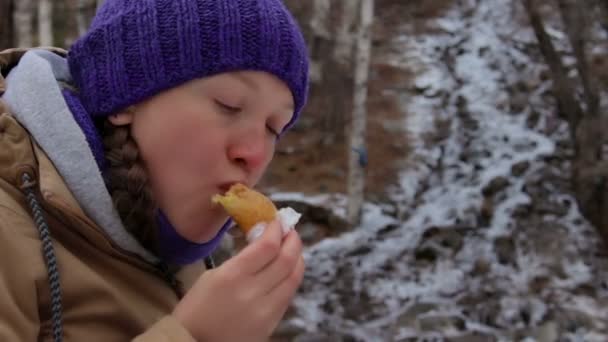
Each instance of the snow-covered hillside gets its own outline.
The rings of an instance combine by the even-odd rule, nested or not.
[[[399,94],[405,114],[403,125],[414,137],[416,144],[398,185],[390,190],[392,203],[366,204],[362,225],[352,232],[314,244],[306,250],[307,273],[290,317],[280,329],[280,334],[301,341],[608,341],[608,256],[601,246],[594,230],[581,215],[569,191],[568,181],[570,148],[565,124],[556,117],[549,81],[543,75],[546,69],[536,49],[532,31],[522,24],[522,13],[508,0],[460,1],[432,23],[433,33],[411,35],[405,23],[402,35],[391,40],[394,55],[385,56],[393,65],[419,72],[410,90]],[[305,198],[297,194],[276,194],[274,199],[295,199],[325,204],[342,213],[344,199]],[[554,38],[559,40],[561,32],[551,29]]]

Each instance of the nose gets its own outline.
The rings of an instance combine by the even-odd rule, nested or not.
[[[236,136],[232,143],[228,149],[228,158],[234,163],[240,167],[244,168],[249,173],[261,172],[269,161],[272,153],[269,140],[266,134],[265,129],[252,129]]]

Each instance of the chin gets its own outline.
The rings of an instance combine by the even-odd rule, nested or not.
[[[223,226],[227,219],[227,217],[223,218],[218,217],[217,219],[207,220],[198,220],[194,222],[201,222],[198,225],[189,227],[190,231],[194,232],[198,232],[198,234],[193,234],[197,243],[202,243],[207,242],[214,238]]]

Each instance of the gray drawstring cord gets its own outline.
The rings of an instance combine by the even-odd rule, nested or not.
[[[171,270],[171,267],[166,263],[162,261],[156,265],[162,276],[174,291],[179,299],[181,300],[185,294],[182,282],[177,279],[176,275],[175,270]],[[210,255],[204,258],[205,267],[208,270],[215,268],[215,263],[212,256]]]
[[[28,173],[24,172],[21,178],[22,183],[21,188],[25,193],[34,218],[35,223],[41,239],[43,252],[47,268],[51,295],[52,325],[53,337],[55,342],[63,342],[62,312],[62,298],[59,273],[57,262],[48,225],[43,215],[41,207],[36,197],[35,190],[36,183]],[[165,267],[161,267],[161,272],[166,276],[169,283],[176,291],[180,298],[184,295],[174,276],[170,276]],[[215,267],[215,263],[211,255],[204,259],[206,269],[211,269]]]
[[[21,179],[22,183],[21,187],[26,194],[28,203],[32,211],[33,217],[41,239],[43,252],[47,267],[51,296],[52,322],[52,330],[54,341],[59,342],[63,341],[62,316],[62,298],[60,286],[60,281],[56,258],[52,242],[48,225],[43,215],[42,210],[36,198],[35,191],[35,187],[36,183],[27,172],[23,172]]]
[[[205,257],[204,262],[207,269],[208,270],[215,268],[215,263],[213,258],[212,255],[208,255],[210,256]]]

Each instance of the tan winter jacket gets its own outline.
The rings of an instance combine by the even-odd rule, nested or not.
[[[21,175],[26,172],[34,177],[38,189],[37,196],[49,226],[59,270],[63,305],[63,325],[64,341],[194,341],[188,332],[169,315],[178,301],[177,296],[156,268],[136,255],[121,249],[84,213],[53,164],[24,128],[10,113],[7,106],[0,102],[0,341],[52,341],[51,324],[50,291],[46,265],[41,248],[41,239],[21,186]],[[23,49],[0,52],[0,69],[4,76],[23,54]],[[198,264],[182,270],[183,280],[189,285],[205,268]],[[4,78],[0,76],[0,96],[5,90]]]

